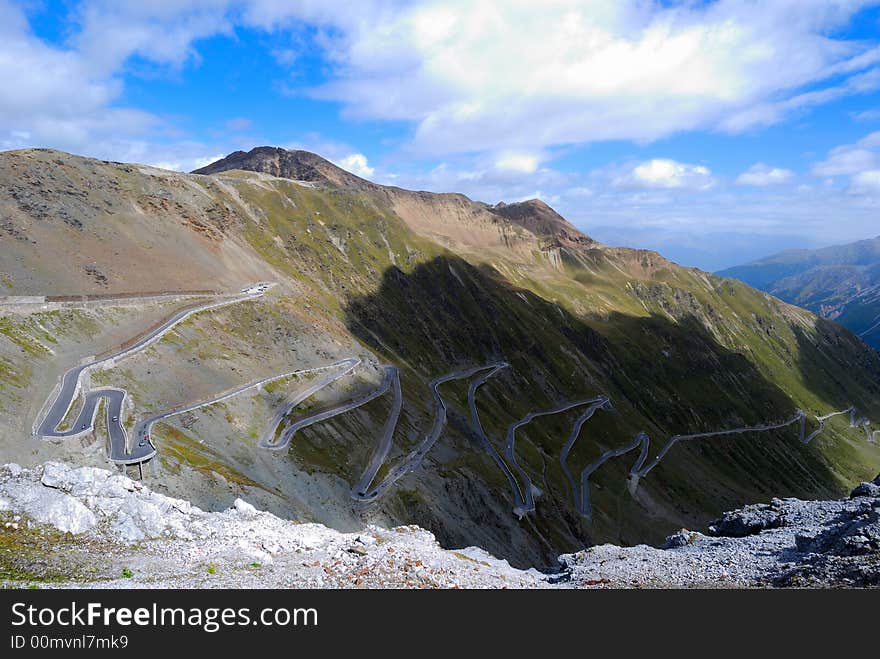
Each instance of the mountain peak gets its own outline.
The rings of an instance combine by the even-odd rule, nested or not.
[[[373,183],[350,173],[317,154],[303,150],[290,150],[279,147],[267,146],[258,146],[247,152],[236,151],[219,160],[204,167],[194,170],[194,174],[213,174],[236,169],[263,173],[278,177],[311,182],[334,186],[361,189],[371,189],[377,187]]]
[[[502,202],[490,207],[491,211],[525,228],[538,236],[546,238],[552,238],[564,243],[575,243],[581,245],[592,245],[595,241],[564,218],[545,202],[537,198],[533,198],[524,201],[507,204]]]

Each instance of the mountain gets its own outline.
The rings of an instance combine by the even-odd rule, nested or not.
[[[880,236],[873,239],[815,250],[791,250],[717,273],[721,276],[732,277],[773,294],[788,302],[802,306],[847,327],[876,349],[880,349]]]
[[[362,190],[379,189],[376,185],[344,170],[325,159],[311,152],[299,150],[287,150],[282,148],[267,146],[255,147],[250,152],[236,151],[221,159],[191,173],[208,175],[233,170],[244,170],[264,173],[276,177],[324,184]]]
[[[532,199],[521,202],[509,204],[501,202],[491,207],[491,211],[523,227],[538,236],[557,240],[562,245],[570,245],[589,246],[596,242],[566,220],[544,202],[538,199]]]
[[[777,495],[819,498],[841,494],[878,472],[880,450],[845,413],[821,421],[816,417],[856,407],[860,416],[880,422],[880,356],[839,325],[729,279],[673,264],[654,252],[600,245],[539,201],[493,206],[453,193],[438,194],[378,185],[343,171],[316,154],[262,147],[228,157],[193,174],[91,159],[44,149],[0,152],[0,457],[27,465],[54,460],[94,466],[106,465],[106,414],[98,414],[97,430],[41,440],[33,436],[61,374],[91,356],[102,365],[90,370],[81,390],[122,389],[119,423],[130,433],[147,415],[160,417],[150,432],[157,455],[142,468],[149,487],[212,511],[226,508],[239,496],[283,518],[319,522],[342,531],[415,523],[432,532],[445,547],[479,546],[517,566],[554,566],[557,555],[598,542],[660,542],[673,529],[703,525],[724,510]],[[276,416],[295,432],[287,445],[266,437],[267,424]],[[358,493],[363,474],[392,484],[371,498]],[[679,442],[677,437],[725,429],[744,431]],[[166,332],[169,318],[210,302],[211,309],[182,317]],[[577,403],[581,405],[554,415],[532,416]],[[317,391],[300,403],[296,393]],[[198,401],[221,401],[190,410]]]

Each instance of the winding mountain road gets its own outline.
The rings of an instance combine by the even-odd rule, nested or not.
[[[393,435],[399,420],[403,401],[398,368],[386,364],[382,383],[376,388],[358,397],[304,416],[283,427],[279,439],[275,439],[280,425],[298,404],[331,382],[349,373],[359,364],[359,360],[350,359],[333,365],[342,368],[315,382],[307,389],[297,392],[288,398],[269,423],[259,444],[262,449],[284,450],[299,430],[334,417],[360,407],[393,389],[394,396],[391,409],[376,447],[360,479],[350,490],[351,499],[363,502],[375,501],[401,478],[416,469],[441,435],[447,420],[447,404],[438,390],[441,385],[450,381],[470,378],[482,371],[489,371],[472,384],[469,390],[469,401],[472,405],[472,411],[476,414],[474,396],[477,389],[490,377],[502,368],[508,367],[506,363],[495,363],[446,374],[434,379],[429,385],[435,402],[435,412],[433,426],[421,443],[402,459],[378,484],[371,488],[376,476],[387,459],[393,446]]]
[[[88,361],[65,371],[34,423],[33,434],[45,439],[77,437],[94,431],[100,403],[105,400],[105,412],[110,444],[109,459],[118,464],[134,464],[153,458],[157,452],[150,435],[151,426],[170,417],[223,401],[246,391],[284,378],[317,373],[322,374],[306,387],[289,395],[270,419],[258,443],[260,449],[285,450],[299,430],[360,407],[393,389],[392,407],[370,460],[351,492],[352,499],[367,502],[377,499],[402,477],[418,468],[445,428],[448,408],[438,388],[449,381],[473,378],[468,389],[469,426],[485,450],[508,480],[514,500],[513,512],[520,517],[535,510],[534,485],[516,456],[516,431],[536,418],[560,413],[586,405],[587,409],[576,420],[559,457],[562,469],[572,489],[576,508],[583,517],[592,518],[589,484],[590,476],[609,460],[640,448],[639,455],[630,470],[627,482],[630,492],[635,495],[640,480],[659,464],[677,442],[715,437],[769,431],[800,423],[800,442],[808,444],[825,429],[825,422],[832,417],[850,413],[850,427],[862,426],[868,441],[877,441],[880,431],[872,431],[866,418],[857,419],[855,407],[815,417],[820,426],[806,436],[806,414],[800,410],[787,421],[732,429],[672,436],[649,462],[650,437],[644,432],[638,433],[630,443],[607,451],[581,471],[579,488],[568,467],[567,459],[584,425],[598,409],[612,410],[611,400],[604,395],[559,405],[551,410],[531,412],[507,427],[504,454],[524,481],[522,487],[502,455],[494,447],[485,432],[476,405],[476,392],[491,378],[510,364],[498,362],[441,375],[430,383],[435,409],[433,426],[421,443],[392,468],[381,482],[372,486],[393,447],[393,436],[401,414],[403,399],[398,368],[385,364],[382,382],[375,388],[355,398],[306,415],[285,424],[285,420],[301,402],[343,377],[352,373],[362,362],[358,357],[350,357],[329,365],[275,374],[228,390],[209,399],[181,406],[136,422],[133,433],[134,445],[129,447],[128,435],[121,421],[127,391],[117,388],[88,389],[88,375],[93,369],[111,367],[119,361],[144,349],[194,314],[260,298],[272,284],[266,283],[245,288],[240,295],[226,296],[221,300],[182,309],[128,347],[104,358]],[[86,389],[82,407],[69,428],[61,428],[82,388]]]
[[[261,448],[273,450],[282,450],[287,448],[296,432],[301,429],[334,417],[359,407],[385,394],[395,382],[399,392],[399,374],[396,367],[388,365],[384,367],[383,379],[378,387],[354,399],[336,404],[328,408],[300,417],[282,428],[280,436],[275,442],[267,440],[276,434],[276,428],[270,425],[259,444]],[[353,370],[349,369],[332,377],[328,377],[326,382],[320,381],[308,389],[298,394],[292,399],[293,403],[286,405],[288,413],[300,402],[324,386]],[[399,405],[397,405],[396,416],[392,408],[392,416],[396,418],[399,414]],[[384,434],[381,441],[385,441]]]
[[[480,441],[483,448],[496,464],[508,480],[514,500],[514,510],[527,508],[527,503],[525,497],[516,478],[502,457],[494,447],[484,431],[476,405],[475,397],[477,390],[499,371],[510,366],[505,362],[499,362],[491,367],[490,371],[471,382],[468,392],[468,404],[470,412],[470,427]]]
[[[97,408],[101,398],[107,401],[107,418],[111,458],[116,462],[127,464],[141,461],[154,457],[156,450],[149,441],[134,447],[129,451],[126,432],[121,422],[122,405],[127,394],[123,389],[109,388],[96,389],[86,393],[83,406],[71,428],[64,430],[60,429],[83,385],[83,379],[90,371],[99,367],[106,368],[144,349],[158,340],[177,325],[198,313],[259,298],[272,283],[245,288],[242,294],[218,301],[194,306],[176,312],[163,323],[126,348],[109,356],[73,367],[64,373],[59,384],[44,404],[43,409],[34,424],[34,435],[45,439],[66,438],[80,436],[93,431]]]
[[[238,395],[248,390],[259,387],[274,381],[307,373],[314,369],[295,370],[262,378],[226,391],[206,400],[188,404],[161,413],[140,421],[135,425],[134,436],[139,440],[135,448],[148,446],[152,447],[150,431],[154,424],[174,416],[218,403]],[[113,454],[116,444],[111,444],[111,460],[121,464],[131,464],[146,459],[140,456],[132,460],[132,453]]]
[[[283,445],[276,437],[279,427],[283,421],[292,411],[295,407],[318,391],[346,375],[350,374],[362,361],[358,358],[348,358],[331,365],[311,370],[330,370],[331,372],[312,383],[306,388],[292,393],[278,409],[267,425],[259,441],[259,447],[266,449],[283,449],[289,444],[290,436]]]
[[[543,416],[554,415],[585,405],[590,405],[589,409],[576,420],[574,425],[578,432],[585,422],[592,416],[596,409],[611,404],[607,396],[601,395],[597,397],[579,401],[561,404],[555,408],[546,411],[532,412],[509,426],[506,433],[505,455],[524,480],[524,497],[521,506],[514,507],[514,512],[520,518],[524,515],[535,510],[533,491],[534,487],[530,478],[526,472],[519,464],[516,456],[515,443],[516,431],[536,418]],[[574,433],[574,439],[570,436],[563,450],[562,465],[578,434]]]
[[[671,436],[651,461],[647,461],[650,443],[650,439],[646,432],[641,432],[627,445],[606,451],[596,460],[585,468],[581,474],[581,503],[579,507],[579,513],[588,519],[592,519],[592,514],[589,491],[589,479],[592,473],[610,459],[624,455],[641,446],[640,454],[629,471],[628,488],[634,496],[641,478],[643,478],[660,463],[676,443],[706,438],[776,430],[799,423],[799,442],[806,444],[824,430],[826,420],[834,416],[850,413],[852,426],[855,412],[853,406],[844,410],[814,417],[819,421],[820,427],[809,435],[805,435],[805,425],[807,414],[799,409],[790,419],[781,422],[724,430]]]
[[[867,417],[861,416],[857,417],[857,411],[853,407],[850,412],[850,428],[862,427],[866,435],[866,441],[875,443],[880,435],[880,430],[872,431],[871,428],[871,422]]]
[[[364,496],[390,452],[393,445],[393,435],[399,419],[403,401],[398,368],[391,366],[386,366],[386,373],[390,373],[393,396],[392,408],[383,428],[382,434],[371,459],[364,471],[361,478],[356,486],[351,489],[352,496]]]
[[[819,423],[819,427],[809,435],[804,437],[802,431],[801,436],[801,442],[804,444],[808,444],[825,429],[825,424],[826,420],[835,416],[841,415],[849,413],[851,416],[851,427],[853,424],[853,418],[855,414],[855,408],[851,406],[845,410],[830,413],[826,415],[815,417]]]
[[[569,482],[573,495],[576,509],[581,513],[582,507],[583,495],[567,465],[567,460],[568,456],[580,434],[582,427],[594,414],[599,408],[609,411],[613,408],[610,400],[606,395],[601,395],[590,401],[590,405],[578,418],[575,422],[568,439],[562,449],[559,458],[561,467],[565,475]]]
[[[352,488],[352,498],[361,501],[370,501],[376,499],[401,478],[419,467],[424,458],[439,438],[447,422],[447,406],[439,392],[439,385],[455,380],[467,379],[481,371],[489,369],[497,369],[500,364],[489,364],[447,374],[434,379],[429,385],[435,402],[435,413],[432,428],[423,441],[404,458],[397,466],[393,468],[379,484],[371,490]]]
[[[605,451],[599,458],[582,470],[581,474],[580,495],[580,502],[576,507],[581,515],[589,520],[592,520],[592,511],[589,484],[590,475],[609,460],[613,458],[622,456],[641,446],[640,454],[630,471],[630,475],[637,472],[639,467],[647,457],[650,441],[648,435],[644,432],[639,432],[628,445]],[[632,487],[629,492],[633,493]]]

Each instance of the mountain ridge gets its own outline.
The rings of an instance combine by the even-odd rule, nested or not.
[[[721,271],[716,274],[735,278],[775,295],[788,302],[797,304],[848,327],[876,349],[880,349],[880,236],[874,238],[813,250],[789,250],[746,264]]]
[[[399,214],[406,219],[414,217],[412,212],[407,212],[401,197],[416,202],[431,199],[454,199],[459,205],[470,206],[470,213],[478,217],[483,211],[528,231],[539,239],[547,239],[569,246],[589,246],[595,244],[593,240],[570,223],[539,198],[510,203],[500,202],[494,205],[472,200],[462,194],[453,192],[439,193],[404,189],[399,187],[376,184],[351,173],[317,154],[307,151],[264,146],[255,148],[247,152],[237,151],[204,167],[194,170],[194,174],[210,175],[232,170],[242,170],[260,172],[280,177],[383,195],[397,205]],[[410,224],[417,228],[423,225],[411,219]]]

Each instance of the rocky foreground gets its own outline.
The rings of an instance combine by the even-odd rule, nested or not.
[[[30,470],[11,463],[0,467],[0,582],[8,587],[49,586],[117,588],[288,587],[385,587],[484,588],[880,586],[880,477],[857,487],[846,501],[777,500],[732,511],[713,523],[705,534],[683,530],[669,537],[662,548],[603,545],[559,557],[560,570],[553,574],[519,570],[479,549],[443,550],[430,533],[417,527],[382,528],[371,526],[358,533],[342,533],[317,524],[297,524],[258,510],[240,499],[226,512],[205,512],[185,501],[166,497],[127,477],[105,470],[51,462]]]

